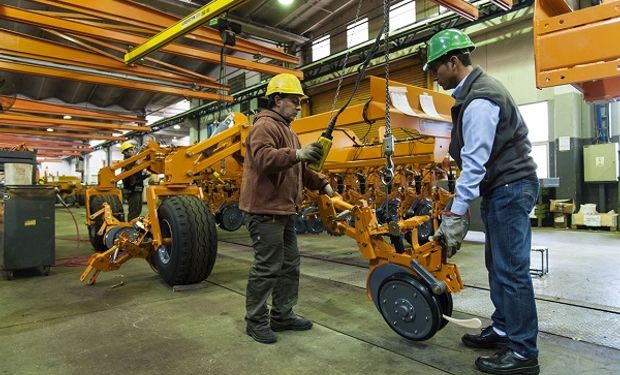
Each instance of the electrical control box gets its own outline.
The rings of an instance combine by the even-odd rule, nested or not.
[[[605,182],[618,182],[620,176],[619,169],[619,143],[607,143],[605,144],[596,144],[584,146],[584,150],[583,154],[584,160],[584,182],[596,182],[600,183]]]

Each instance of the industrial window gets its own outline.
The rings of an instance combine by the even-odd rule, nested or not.
[[[364,18],[352,24],[347,26],[347,48],[357,45],[364,42],[368,40],[368,18]]]
[[[320,38],[312,42],[312,60],[313,62],[321,59],[330,55],[330,35],[325,36]]]
[[[389,30],[392,31],[399,29],[412,24],[416,22],[416,5],[415,1],[410,0],[408,1],[402,1],[398,3],[391,6],[389,14]]]
[[[549,177],[549,126],[548,103],[544,101],[535,103],[519,106],[519,110],[529,130],[528,138],[532,144],[532,151],[531,155],[538,166],[537,172],[538,178],[545,178]]]
[[[231,78],[228,80],[228,84],[230,88],[230,93],[235,93],[242,90],[246,88],[246,77],[245,73],[241,73],[241,74]]]

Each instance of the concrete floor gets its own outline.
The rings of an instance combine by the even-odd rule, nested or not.
[[[387,326],[362,287],[365,273],[354,242],[344,237],[302,235],[299,241],[303,254],[298,313],[314,321],[315,325],[311,331],[278,333],[279,342],[273,345],[258,344],[244,333],[244,295],[248,269],[252,258],[246,232],[220,233],[219,255],[213,273],[201,288],[177,293],[165,285],[143,260],[131,260],[118,271],[102,274],[92,288],[81,284],[78,279],[88,255],[92,253],[86,237],[76,247],[75,226],[67,213],[59,208],[57,212],[56,265],[47,278],[23,271],[12,281],[0,280],[0,374],[254,374],[477,374],[472,362],[479,356],[493,351],[466,349],[460,342],[460,336],[469,330],[450,324],[426,342],[412,342],[401,338]],[[550,247],[550,274],[534,281],[537,292],[541,331],[539,341],[542,374],[620,374],[620,278],[616,275],[620,266],[620,235],[605,232],[535,229],[534,242]],[[482,258],[481,234],[472,233],[467,244],[453,259],[459,266],[467,289],[454,296],[456,318],[479,316],[487,325],[491,309]],[[81,235],[86,236],[82,209],[75,211]],[[325,257],[348,264],[320,261]],[[122,280],[125,286],[111,288]]]

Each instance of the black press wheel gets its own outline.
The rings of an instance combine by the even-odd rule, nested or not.
[[[379,305],[381,314],[390,327],[398,334],[410,340],[421,341],[429,339],[441,328],[442,320],[440,303],[426,286],[410,274],[395,274],[384,281],[379,291]]]
[[[112,210],[114,217],[122,221],[124,220],[124,213],[122,204],[117,195],[95,195],[90,198],[90,213],[86,213],[90,215],[102,209],[104,203],[108,203]],[[99,252],[107,250],[108,248],[105,243],[105,233],[102,235],[98,235],[97,233],[103,224],[104,218],[102,214],[95,219],[93,224],[88,227],[89,238],[94,250]]]
[[[237,201],[227,205],[223,208],[218,216],[219,220],[218,220],[220,228],[227,231],[232,232],[236,231],[242,226],[243,222],[243,212],[239,209]]]
[[[207,203],[194,196],[174,196],[164,200],[158,210],[158,215],[162,236],[163,245],[156,249],[150,261],[166,283],[172,286],[198,283],[206,279],[212,271],[217,255],[217,234],[215,226],[215,220],[208,207]]]

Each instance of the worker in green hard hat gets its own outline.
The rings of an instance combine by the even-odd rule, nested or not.
[[[474,199],[482,196],[481,215],[485,228],[485,261],[488,272],[491,299],[495,309],[491,317],[493,323],[479,334],[466,334],[461,339],[467,347],[501,349],[496,355],[479,357],[474,363],[480,371],[495,374],[539,374],[537,341],[538,327],[536,307],[530,273],[531,230],[529,215],[537,199],[539,184],[536,173],[537,166],[530,155],[531,149],[527,127],[511,95],[499,81],[486,74],[480,67],[472,67],[470,54],[476,47],[469,37],[460,30],[448,29],[437,33],[428,41],[427,60],[423,70],[432,72],[440,86],[447,90],[453,89],[454,105],[451,110],[453,125],[449,152],[462,172],[456,183],[456,193],[450,208],[442,213],[442,222],[433,239],[443,244],[449,258],[458,250],[468,228],[467,210]]]

